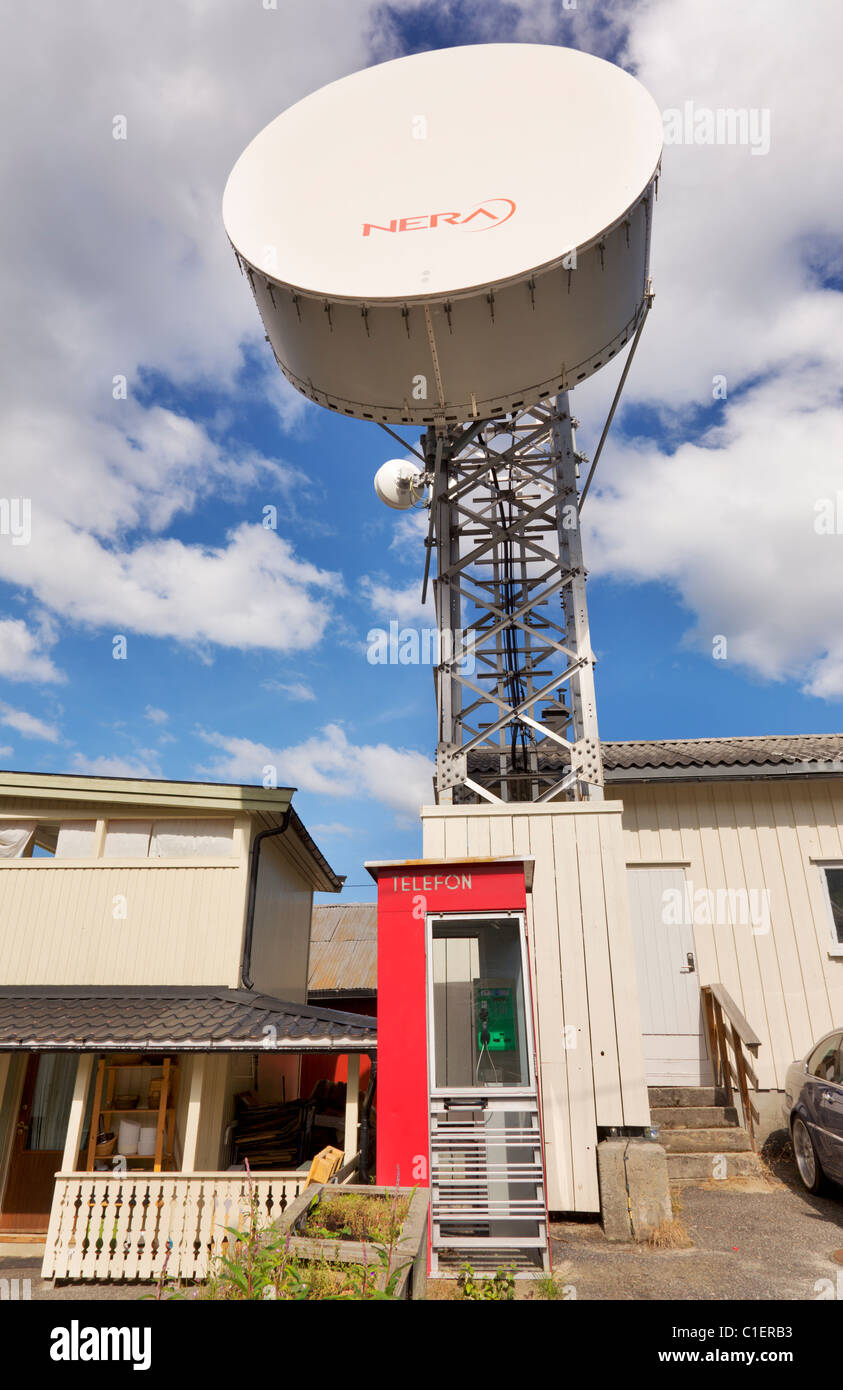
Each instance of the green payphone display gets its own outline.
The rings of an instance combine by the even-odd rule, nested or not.
[[[475,1016],[477,1023],[477,1040],[478,1050],[514,1052],[516,1048],[516,1030],[515,1007],[512,987],[496,985],[477,981],[475,985]]]

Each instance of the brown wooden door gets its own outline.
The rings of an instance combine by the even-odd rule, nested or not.
[[[34,1054],[29,1058],[13,1141],[8,1179],[0,1213],[0,1231],[23,1233],[43,1233],[47,1230],[54,1186],[54,1176],[60,1167],[77,1063],[76,1055]],[[60,1142],[61,1148],[51,1147]]]

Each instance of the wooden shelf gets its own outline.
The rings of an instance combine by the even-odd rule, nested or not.
[[[99,1132],[108,1128],[103,1117],[128,1116],[157,1116],[156,1148],[153,1155],[125,1154],[126,1163],[152,1164],[153,1171],[160,1172],[164,1164],[173,1160],[178,1065],[166,1054],[160,1063],[124,1063],[108,1064],[105,1057],[99,1058],[85,1171],[92,1172],[97,1158],[95,1151]],[[117,1073],[126,1070],[161,1073],[161,1087],[158,1107],[119,1108],[113,1105],[116,1077]]]
[[[129,1108],[119,1108],[108,1106],[102,1106],[100,1113],[101,1115],[108,1114],[131,1115],[133,1114],[146,1115],[150,1114],[159,1115],[159,1107],[151,1108],[143,1108],[139,1107]],[[175,1107],[169,1106],[167,1108],[168,1112]]]

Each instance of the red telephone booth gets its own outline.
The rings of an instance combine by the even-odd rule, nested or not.
[[[431,1273],[445,1273],[467,1258],[477,1265],[521,1262],[541,1267],[547,1264],[547,1214],[526,922],[527,862],[521,858],[456,862],[408,861],[367,865],[378,884],[378,1183],[431,1187]]]

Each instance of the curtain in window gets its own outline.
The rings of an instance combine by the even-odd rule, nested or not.
[[[78,1058],[75,1054],[41,1054],[34,1092],[27,1146],[28,1150],[63,1150],[77,1070]]]
[[[110,820],[107,825],[104,853],[107,858],[122,858],[147,857],[149,850],[149,843],[151,831],[151,822],[143,822],[131,820]]]
[[[55,853],[55,858],[87,858],[93,856],[96,825],[96,821],[79,821],[62,824],[59,829]]]
[[[10,859],[22,856],[34,835],[36,825],[35,821],[19,821],[15,822],[0,823],[0,859]]]
[[[233,847],[233,821],[193,818],[164,820],[153,824],[150,851],[150,856],[158,858],[189,857],[214,857],[231,856]]]

